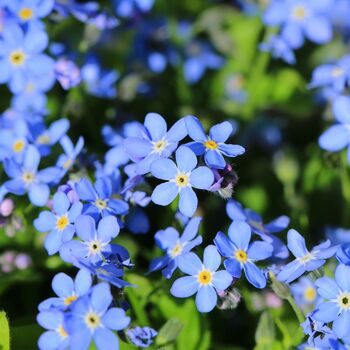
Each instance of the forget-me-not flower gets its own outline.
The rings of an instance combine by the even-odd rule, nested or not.
[[[148,347],[153,344],[153,338],[157,336],[158,332],[156,331],[152,328],[148,327],[136,327],[129,329],[125,332],[128,338],[135,346],[139,347],[144,348]]]
[[[159,159],[152,163],[151,168],[152,175],[167,182],[161,184],[156,187],[152,194],[152,201],[158,205],[167,206],[179,195],[179,209],[181,213],[189,217],[193,216],[198,204],[198,199],[192,187],[199,189],[207,190],[210,187],[214,180],[214,176],[212,172],[209,168],[202,166],[196,168],[197,164],[197,158],[191,149],[185,146],[180,146],[176,152],[176,158],[177,166],[171,159]]]
[[[222,169],[227,165],[223,155],[230,157],[235,157],[244,153],[246,151],[242,146],[229,144],[225,143],[231,134],[233,129],[231,124],[226,121],[222,123],[214,125],[209,132],[209,136],[206,135],[202,125],[198,119],[198,118],[189,115],[185,120],[189,136],[194,140],[186,145],[191,148],[197,156],[204,154],[205,163],[211,168]]]
[[[183,118],[178,121],[167,131],[167,125],[165,119],[160,115],[156,113],[148,113],[145,118],[144,127],[142,131],[141,137],[129,137],[124,142],[125,151],[135,160],[139,160],[136,165],[136,174],[144,174],[148,173],[153,162],[161,158],[168,158],[176,149],[179,141],[186,137],[187,131],[184,120]]]
[[[113,349],[119,349],[119,341],[116,335],[113,331],[119,331],[127,327],[130,322],[130,317],[126,316],[123,309],[114,307],[110,308],[113,298],[110,290],[110,286],[106,283],[100,283],[92,288],[91,296],[85,296],[78,299],[74,304],[72,310],[72,317],[68,325],[71,336],[70,345],[72,349],[88,350],[92,339],[98,350]]]
[[[71,204],[67,195],[64,192],[60,191],[54,195],[52,203],[53,208],[53,212],[47,211],[41,212],[38,218],[34,222],[34,227],[41,232],[49,232],[45,239],[44,245],[49,255],[55,254],[59,250],[63,243],[70,241],[73,238],[75,231],[74,223],[76,218],[81,214],[82,208],[82,203],[78,202]]]
[[[284,266],[277,276],[279,280],[286,283],[290,283],[299,277],[307,271],[308,272],[315,270],[325,264],[326,260],[334,255],[338,247],[331,247],[330,241],[327,241],[315,247],[310,251],[306,248],[305,240],[296,230],[292,229],[288,231],[288,247],[296,259]]]
[[[227,271],[223,270],[217,271],[221,263],[221,257],[214,245],[210,245],[205,248],[202,262],[197,255],[191,252],[185,255],[179,262],[179,267],[181,271],[189,275],[178,279],[173,284],[170,291],[173,296],[181,298],[185,298],[191,296],[196,293],[196,300],[195,300],[198,311],[203,312],[210,312],[215,306],[217,302],[217,291],[222,291],[228,288],[232,281],[232,277]]]
[[[28,192],[28,196],[31,203],[37,206],[42,206],[46,204],[49,198],[50,190],[48,184],[59,181],[60,177],[60,169],[56,167],[50,167],[38,171],[38,167],[40,162],[40,155],[38,150],[34,146],[30,145],[26,150],[23,159],[23,164],[19,165],[14,160],[4,160],[4,168],[7,175],[12,179],[5,182],[4,185],[8,192],[18,195],[22,195]]]
[[[261,270],[255,265],[255,261],[265,260],[271,256],[273,249],[270,243],[258,241],[250,243],[251,237],[251,229],[249,225],[243,221],[236,221],[231,224],[228,233],[228,237],[222,232],[218,232],[214,240],[214,242],[218,249],[221,255],[227,258],[224,262],[224,265],[227,271],[235,278],[240,278],[243,270],[248,281],[257,288],[264,288],[266,285],[266,278]]]
[[[348,336],[350,327],[350,267],[342,264],[339,264],[335,271],[335,280],[328,277],[322,277],[315,282],[319,294],[326,300],[318,306],[313,316],[316,320],[326,323],[333,322],[333,331],[339,339]]]
[[[186,254],[196,246],[202,243],[202,237],[197,235],[199,226],[201,221],[201,217],[195,217],[188,222],[181,237],[176,229],[172,227],[168,227],[167,229],[158,231],[155,235],[155,239],[156,243],[161,249],[167,253],[166,255],[152,260],[149,271],[151,272],[162,269],[163,276],[170,279],[178,265],[179,259]]]

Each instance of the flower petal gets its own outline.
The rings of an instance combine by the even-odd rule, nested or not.
[[[213,310],[217,302],[217,294],[213,287],[209,286],[204,286],[199,289],[195,300],[198,311],[204,313],[209,312]]]
[[[178,279],[174,282],[170,290],[170,293],[174,296],[179,298],[183,298],[191,296],[196,293],[199,287],[199,284],[196,278],[192,276],[186,276]]]

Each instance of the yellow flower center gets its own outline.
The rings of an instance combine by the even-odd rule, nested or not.
[[[59,231],[60,229],[60,231],[65,229],[69,222],[67,217],[68,216],[64,215],[59,218],[58,219],[56,224],[58,229]]]
[[[175,179],[175,182],[178,187],[186,187],[188,185],[189,181],[189,180],[188,176],[184,173],[181,173],[177,175]]]
[[[33,14],[33,9],[29,8],[23,8],[18,12],[18,15],[22,20],[26,21],[32,18],[34,13]]]
[[[68,159],[64,162],[63,167],[64,169],[68,169],[72,164],[73,163],[72,159]]]
[[[297,259],[303,264],[305,264],[312,260],[314,257],[315,256],[311,253],[307,253],[306,255],[300,258]]]
[[[345,292],[345,293],[340,294],[338,297],[338,304],[341,309],[346,310],[350,309],[350,293]]]
[[[331,73],[332,77],[336,78],[344,74],[344,69],[343,69],[339,67],[335,67],[332,71]]]
[[[181,254],[183,249],[183,246],[179,243],[178,242],[175,246],[170,252],[171,257],[174,258]]]
[[[93,312],[88,312],[90,313],[87,313],[84,320],[85,320],[86,325],[90,328],[94,330],[98,327],[100,326],[101,322],[99,315]]]
[[[214,150],[218,149],[218,145],[215,141],[211,140],[208,140],[204,142],[204,146],[208,149],[210,150]]]
[[[313,302],[315,299],[317,295],[316,291],[314,287],[310,286],[311,287],[307,287],[304,292],[304,296],[305,300],[307,300],[309,302]]]
[[[35,88],[35,85],[33,83],[29,82],[29,84],[28,82],[25,89],[27,93],[31,93],[34,92]]]
[[[89,246],[89,251],[90,255],[92,255],[99,254],[101,250],[102,246],[100,241],[96,240],[97,241],[92,241],[90,242],[88,248]]]
[[[29,172],[24,172],[22,175],[22,179],[25,183],[26,184],[31,184],[35,179],[35,175],[33,173]]]
[[[73,295],[66,297],[64,301],[64,304],[68,306],[69,305],[73,303],[77,298],[77,296],[76,295]]]
[[[44,135],[40,135],[37,139],[37,142],[41,144],[48,144],[50,143],[50,139],[49,135],[46,134],[42,134]]]
[[[206,270],[203,270],[199,273],[198,278],[198,282],[202,285],[207,285],[211,283],[212,279],[212,273],[210,271]]]
[[[153,143],[153,149],[156,153],[160,153],[165,149],[168,144],[169,143],[165,140],[160,140],[158,141]]]
[[[294,19],[299,20],[304,20],[307,15],[307,11],[305,7],[301,5],[297,5],[292,11],[292,15]]]
[[[97,199],[95,202],[95,206],[100,210],[104,210],[107,206],[107,202],[106,201],[101,199]]]
[[[16,50],[11,53],[9,58],[12,65],[19,66],[24,64],[26,57],[25,53],[21,50]]]
[[[248,261],[248,257],[246,252],[244,250],[240,249],[239,249],[235,251],[234,256],[237,261],[241,263],[246,263]]]
[[[24,149],[25,143],[23,140],[18,140],[13,144],[12,148],[14,152],[18,153],[22,151]]]
[[[62,325],[60,325],[57,329],[57,333],[63,338],[64,338],[68,337],[68,333],[67,333]]]

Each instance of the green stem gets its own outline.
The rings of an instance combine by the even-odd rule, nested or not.
[[[286,298],[296,315],[297,318],[300,324],[304,322],[305,321],[305,317],[301,310],[300,310],[292,296],[291,295]]]
[[[350,224],[350,179],[348,171],[348,166],[346,161],[344,157],[341,167],[340,172],[340,176],[341,188],[344,201],[343,212],[343,220],[344,226],[346,226]]]
[[[125,289],[126,294],[130,303],[131,303],[132,309],[135,314],[137,321],[138,324],[144,326],[149,325],[149,321],[147,315],[145,311],[141,306],[140,308],[140,303],[136,295],[132,289],[132,287],[130,287]]]

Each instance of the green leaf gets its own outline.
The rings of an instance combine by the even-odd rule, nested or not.
[[[159,345],[164,345],[169,343],[174,342],[180,333],[183,327],[182,323],[179,320],[175,319],[170,319],[160,330],[156,339],[156,344]]]
[[[10,331],[8,321],[6,315],[7,314],[3,311],[1,311],[0,314],[0,349],[3,350],[9,350],[10,348]]]

